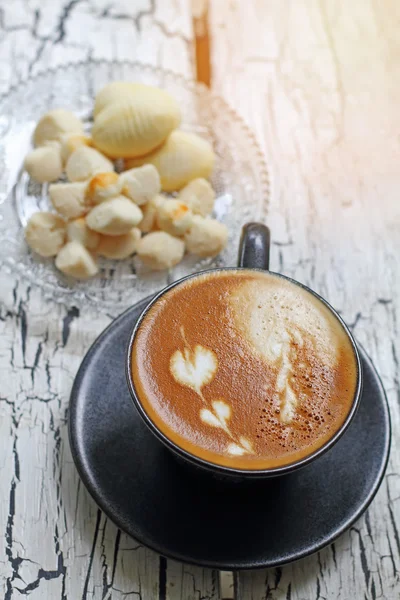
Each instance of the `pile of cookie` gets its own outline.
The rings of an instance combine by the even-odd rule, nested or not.
[[[216,256],[226,246],[228,234],[226,226],[211,217],[216,195],[208,180],[214,167],[215,155],[209,143],[197,135],[179,130],[180,112],[176,101],[163,90],[137,83],[113,82],[101,90],[96,96],[91,136],[85,135],[83,124],[72,112],[62,109],[53,110],[42,117],[36,126],[33,137],[34,149],[26,157],[24,166],[31,178],[41,183],[49,183],[48,194],[55,212],[38,212],[32,215],[25,229],[25,238],[32,250],[44,257],[55,257],[55,266],[65,274],[80,279],[93,278],[98,272],[97,256],[120,260],[136,255],[149,269],[160,270],[178,265],[186,252],[202,257]],[[116,163],[123,166],[119,174],[115,169]]]

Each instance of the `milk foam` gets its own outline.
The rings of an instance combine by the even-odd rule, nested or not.
[[[291,385],[291,379],[296,370],[301,370],[306,366],[311,367],[316,361],[330,368],[336,367],[339,350],[339,344],[332,322],[333,318],[323,304],[302,288],[275,276],[260,276],[259,278],[242,282],[231,294],[229,300],[233,315],[235,325],[253,350],[269,365],[277,368],[276,390],[279,394],[281,402],[280,420],[284,423],[289,423],[293,420],[299,400]],[[302,366],[299,355],[308,364]]]
[[[357,381],[357,365],[351,342],[341,324],[322,301],[296,284],[267,272],[233,270],[201,275],[170,290],[149,310],[137,333],[132,353],[132,375],[137,393],[149,417],[174,442],[197,456],[226,466],[246,468],[268,468],[290,463],[310,454],[325,443],[342,424],[351,406]]]

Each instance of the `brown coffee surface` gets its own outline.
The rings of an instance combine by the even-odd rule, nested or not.
[[[357,363],[351,343],[342,325],[324,304],[300,286],[276,275],[254,271],[233,270],[201,275],[173,288],[151,307],[139,327],[132,350],[132,377],[137,394],[148,416],[165,435],[183,449],[210,462],[241,469],[265,469],[289,464],[311,454],[328,441],[344,422],[352,406],[357,384]]]

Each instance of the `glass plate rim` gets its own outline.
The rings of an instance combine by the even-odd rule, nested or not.
[[[213,103],[223,107],[225,111],[251,144],[254,155],[257,162],[256,167],[260,182],[260,188],[263,199],[258,217],[264,223],[268,214],[272,192],[272,177],[265,152],[261,148],[255,133],[240,114],[230,105],[228,101],[201,82],[176,71],[140,61],[125,59],[103,59],[89,58],[76,61],[71,61],[40,69],[35,73],[10,85],[8,89],[0,94],[0,117],[3,112],[3,106],[12,94],[19,93],[26,87],[45,77],[76,68],[105,67],[113,67],[120,68],[124,66],[169,78],[176,83],[193,92],[208,96]],[[106,301],[96,298],[91,294],[82,290],[78,292],[74,289],[66,290],[65,288],[55,289],[48,282],[36,280],[23,265],[15,269],[15,264],[12,265],[8,258],[0,255],[0,272],[11,274],[11,267],[13,267],[12,274],[15,279],[27,281],[42,291],[46,298],[58,304],[62,304],[68,307],[73,306],[83,307],[89,305],[98,309],[110,310],[110,304]],[[118,308],[120,313],[133,303],[126,303],[121,302]],[[13,193],[15,185],[8,191],[7,198]],[[134,298],[134,303],[143,297]]]

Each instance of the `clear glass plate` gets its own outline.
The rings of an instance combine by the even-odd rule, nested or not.
[[[0,98],[0,266],[15,277],[19,277],[41,287],[48,298],[69,305],[83,306],[89,303],[105,310],[121,310],[175,280],[189,273],[216,266],[232,266],[236,264],[237,247],[242,225],[251,220],[265,220],[269,203],[270,181],[268,169],[254,136],[239,116],[220,98],[216,96],[206,87],[172,72],[139,63],[99,61],[90,61],[76,64],[70,64],[43,72],[11,89],[8,93]],[[214,216],[226,224],[229,230],[229,241],[226,250],[215,259],[201,260],[189,255],[174,270],[158,273],[149,272],[141,267],[135,257],[122,261],[102,260],[100,274],[88,282],[79,282],[67,278],[56,270],[52,259],[42,259],[30,251],[24,240],[23,228],[32,213],[38,210],[50,210],[46,186],[35,183],[21,169],[24,157],[31,147],[31,137],[36,121],[48,110],[59,107],[67,108],[77,113],[90,128],[95,92],[110,81],[122,79],[139,81],[166,88],[178,101],[183,113],[183,129],[197,133],[211,142],[217,155],[216,167],[212,180],[217,196]]]

